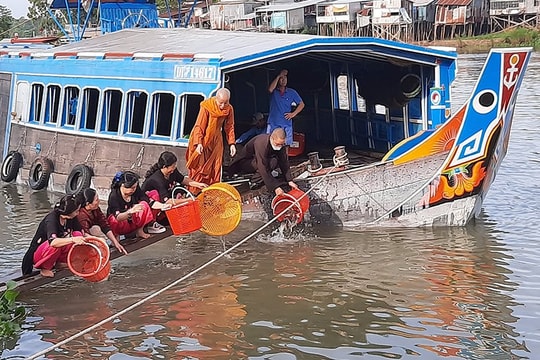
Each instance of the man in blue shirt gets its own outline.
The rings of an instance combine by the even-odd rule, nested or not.
[[[236,144],[244,144],[254,136],[266,133],[267,125],[266,119],[262,113],[258,112],[253,114],[252,121],[252,128],[245,132],[238,138],[236,140]]]
[[[268,123],[267,133],[272,133],[273,130],[277,128],[284,128],[286,135],[286,145],[291,145],[293,141],[293,132],[292,119],[302,111],[305,105],[302,99],[294,89],[287,87],[287,77],[288,71],[284,69],[278,75],[270,84],[268,90],[270,94],[270,109]]]

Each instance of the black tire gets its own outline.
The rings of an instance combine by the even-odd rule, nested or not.
[[[43,157],[39,157],[34,160],[31,166],[29,173],[29,186],[34,190],[40,190],[47,187],[50,176],[53,171],[53,164],[51,160],[47,158]]]
[[[2,163],[1,170],[1,180],[7,182],[13,181],[17,177],[19,170],[23,163],[23,159],[22,154],[16,151],[10,151]]]
[[[65,188],[65,193],[68,195],[76,195],[83,190],[89,187],[91,183],[91,179],[93,175],[93,172],[91,168],[83,164],[78,164],[73,168],[68,177],[66,181]]]

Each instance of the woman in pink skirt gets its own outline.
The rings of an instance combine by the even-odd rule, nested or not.
[[[151,209],[166,210],[171,206],[149,198],[141,189],[139,185],[139,176],[135,173],[131,171],[117,172],[111,184],[111,189],[108,200],[107,219],[112,231],[117,235],[125,235],[133,233],[137,236],[145,239],[151,236],[150,234],[156,234],[164,232],[166,228],[157,222]]]
[[[63,268],[67,267],[67,256],[71,247],[75,244],[81,244],[85,242],[81,226],[76,217],[79,212],[80,205],[74,196],[67,195],[61,198],[59,202],[55,204],[54,209],[41,221],[28,249],[24,256],[22,264],[22,271],[23,275],[31,275],[33,268],[40,269],[41,276],[48,277],[54,277],[53,268]],[[89,235],[88,238],[96,238]]]

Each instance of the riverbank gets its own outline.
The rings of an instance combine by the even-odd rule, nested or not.
[[[532,47],[537,50],[540,49],[540,31],[534,29],[516,28],[514,29],[508,30],[492,34],[468,38],[460,38],[449,40],[440,40],[420,42],[419,44],[425,46],[446,46],[456,48],[457,52],[461,54],[482,53],[488,52],[491,48],[502,47]]]

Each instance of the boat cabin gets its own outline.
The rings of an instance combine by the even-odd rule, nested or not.
[[[175,146],[181,161],[202,100],[211,96],[223,85],[231,90],[238,136],[248,127],[253,113],[267,113],[269,108],[268,84],[283,69],[289,69],[288,85],[298,91],[306,106],[294,121],[294,131],[303,134],[304,153],[341,144],[352,150],[383,154],[403,139],[443,123],[450,113],[449,89],[455,75],[455,52],[426,48],[371,38],[332,38],[312,35],[231,32],[177,28],[172,29],[128,29],[43,51],[0,52],[1,96],[7,98],[0,110],[0,126],[7,128],[0,149],[4,156],[13,149],[22,152],[27,167],[37,155],[52,157],[57,180],[62,185],[74,164],[87,163],[93,167],[94,174],[109,179],[119,168],[141,167],[141,173],[155,161],[162,150]]]

